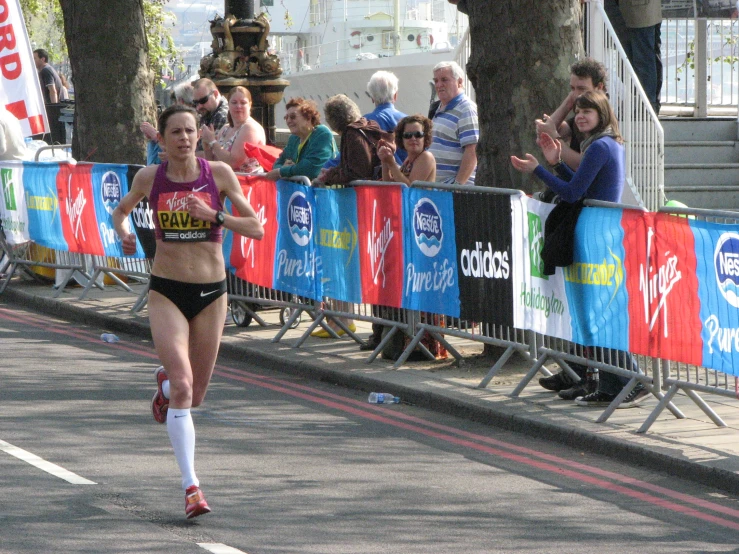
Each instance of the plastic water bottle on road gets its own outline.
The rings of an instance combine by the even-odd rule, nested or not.
[[[107,343],[116,343],[120,341],[119,337],[114,334],[110,333],[102,333],[100,337],[102,341],[103,341]]]
[[[368,402],[374,404],[396,404],[400,403],[400,398],[388,393],[383,393],[371,392],[368,398]]]

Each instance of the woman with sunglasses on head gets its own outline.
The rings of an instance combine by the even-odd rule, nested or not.
[[[400,145],[405,149],[408,155],[402,165],[398,165],[394,155],[394,146],[383,141],[378,149],[378,155],[382,163],[382,181],[401,182],[409,185],[415,181],[423,181],[434,182],[436,175],[436,164],[433,154],[427,150],[431,143],[432,120],[422,115],[415,115],[407,116],[399,121],[395,131],[395,144]]]
[[[266,177],[273,180],[298,176],[304,176],[311,180],[315,179],[320,173],[324,163],[336,155],[337,147],[330,129],[321,123],[320,114],[315,103],[299,97],[289,99],[286,105],[285,121],[291,133],[285,148],[273,165],[273,169],[266,173]]]
[[[198,116],[192,107],[176,105],[166,109],[158,119],[159,138],[168,155],[168,160],[160,165],[147,166],[136,174],[130,189],[113,212],[115,229],[122,242],[123,252],[128,255],[135,253],[137,236],[130,231],[129,215],[142,198],[148,197],[155,227],[156,247],[149,283],[148,311],[153,342],[162,367],[156,370],[157,391],[152,400],[152,413],[157,423],[165,423],[181,474],[186,497],[185,512],[188,519],[210,512],[194,471],[195,433],[190,409],[201,404],[205,396],[217,356],[226,312],[226,274],[221,242],[224,227],[247,238],[261,239],[265,232],[256,214],[246,199],[231,167],[221,162],[211,162],[195,156],[198,134]],[[223,203],[227,197],[240,215],[234,216],[223,212]]]
[[[234,171],[250,174],[264,172],[258,160],[248,157],[245,150],[245,144],[260,145],[266,144],[266,136],[263,127],[251,117],[250,113],[252,98],[249,90],[241,86],[236,86],[227,93],[226,97],[229,105],[228,117],[228,124],[222,127],[220,131],[215,132],[212,126],[204,126],[201,131],[203,145],[206,159],[217,161],[221,161],[230,165]]]

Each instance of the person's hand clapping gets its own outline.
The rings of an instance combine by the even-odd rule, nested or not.
[[[535,121],[537,137],[544,133],[550,134],[548,135],[552,136],[557,136],[558,132],[554,120],[547,114],[543,114],[542,119],[536,119]]]
[[[201,125],[201,132],[202,144],[207,145],[215,139],[215,131],[213,125]]]
[[[511,156],[511,161],[514,168],[519,171],[526,173],[533,173],[533,172],[539,164],[535,157],[529,153],[525,153],[525,159],[522,159],[515,156]]]
[[[557,140],[553,139],[550,135],[543,133],[537,142],[540,147],[543,154],[549,164],[554,165],[561,162],[561,152],[562,148],[561,143]]]
[[[382,145],[378,147],[377,152],[379,158],[381,162],[385,164],[390,163],[394,160],[394,154],[392,149],[386,144],[382,144]]]
[[[145,121],[140,124],[140,130],[145,136],[148,140],[154,141],[158,140],[158,133],[155,127],[150,123]]]

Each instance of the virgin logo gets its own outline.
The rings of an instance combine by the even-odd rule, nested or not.
[[[250,267],[254,268],[255,266],[254,251],[255,239],[240,236],[241,255],[250,263]],[[268,219],[266,216],[266,211],[265,206],[261,205],[255,206],[255,211],[258,219],[263,226],[266,226]],[[247,201],[251,204],[252,189],[250,187],[247,197]]]
[[[173,212],[178,211],[187,211],[187,203],[188,197],[187,195],[178,197],[176,192],[173,197],[166,200],[166,204],[169,211]]]
[[[647,259],[650,266],[646,268],[640,263],[639,280],[639,289],[642,293],[643,297],[645,322],[649,323],[649,328],[651,332],[661,312],[663,317],[664,337],[668,337],[667,297],[675,285],[682,277],[681,271],[677,270],[678,260],[676,255],[670,256],[670,252],[665,252],[663,263],[656,267],[652,264],[653,229],[649,227],[647,245]]]
[[[72,202],[69,196],[67,197],[66,202],[67,215],[74,235],[77,239],[86,240],[83,227],[82,226],[82,213],[87,202],[84,196],[84,191],[80,189],[75,200]]]
[[[378,284],[378,279],[381,271],[382,273],[382,288],[385,288],[385,281],[386,277],[384,269],[386,252],[392,239],[395,236],[391,226],[391,220],[385,216],[381,229],[377,233],[376,220],[376,216],[377,200],[374,200],[371,228],[368,234],[368,252],[370,259],[371,272],[374,284]]]

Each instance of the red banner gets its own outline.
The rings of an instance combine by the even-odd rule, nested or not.
[[[402,198],[400,186],[361,186],[356,188],[361,279],[362,283],[362,302],[401,308],[402,298],[404,258],[403,259]]]
[[[60,164],[56,182],[59,201],[59,206],[63,233],[70,252],[98,255],[105,255],[98,228],[93,195],[91,174],[92,166],[88,164],[80,165]]]
[[[687,220],[666,214],[650,213],[646,214],[624,209],[622,219],[626,257],[624,265],[626,270],[629,301],[630,338],[629,342],[630,350],[635,353],[701,365],[702,359],[701,343],[695,338],[700,336],[701,328],[699,313],[700,306],[697,294],[698,286],[693,235]]]
[[[275,182],[263,178],[238,175],[245,196],[256,212],[265,229],[264,239],[258,241],[234,234],[230,262],[236,269],[236,274],[239,278],[257,285],[272,288],[274,259],[277,230],[277,195]],[[234,213],[239,214],[234,206]]]

